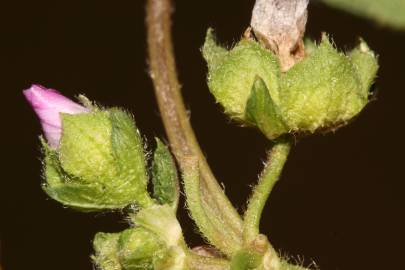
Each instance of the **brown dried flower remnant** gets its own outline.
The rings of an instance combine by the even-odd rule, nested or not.
[[[251,19],[251,26],[257,38],[270,49],[279,56],[281,66],[283,71],[287,70],[304,57],[304,48],[302,39],[305,31],[305,27],[307,19],[307,7],[309,0],[256,0]]]

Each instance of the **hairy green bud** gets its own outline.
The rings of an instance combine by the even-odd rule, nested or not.
[[[108,209],[118,209],[134,203],[143,206],[151,205],[152,201],[147,192],[147,179],[142,140],[137,130],[132,117],[125,112],[118,109],[100,110],[96,109],[88,113],[76,114],[61,114],[63,131],[59,148],[53,149],[43,143],[45,150],[45,178],[46,182],[43,187],[50,197],[68,206],[85,211],[94,211]]]
[[[94,262],[100,270],[136,270],[155,269],[155,264],[160,264],[163,259],[168,256],[169,252],[164,242],[158,238],[155,234],[143,228],[136,227],[138,228],[131,228],[119,233],[97,233],[93,242],[95,253],[93,257]]]
[[[120,263],[125,270],[132,270],[155,269],[154,264],[162,259],[165,255],[167,251],[167,248],[164,242],[153,233],[143,228],[139,228],[128,229],[121,233],[118,242],[118,257]]]
[[[203,54],[208,63],[208,83],[210,90],[217,100],[231,117],[245,124],[256,126],[270,139],[274,139],[286,133],[312,133],[318,130],[332,130],[346,124],[360,112],[369,101],[369,90],[375,78],[378,67],[377,59],[374,54],[363,41],[351,52],[346,55],[337,51],[325,34],[319,46],[308,41],[307,56],[287,71],[281,72],[277,57],[273,53],[252,40],[242,40],[234,48],[229,51],[217,45],[213,37],[212,30],[209,30],[203,50]]]
[[[217,100],[231,117],[238,120],[244,120],[246,104],[254,81],[257,76],[261,77],[265,82],[273,99],[278,100],[278,79],[280,71],[277,59],[272,53],[254,41],[246,40],[240,41],[232,50],[228,51],[216,44],[212,30],[210,29],[207,34],[206,40],[203,49],[203,56],[207,61],[209,69],[208,78],[208,83],[210,90]]]
[[[163,270],[167,270],[171,269],[176,270],[186,269],[187,262],[186,249],[180,225],[177,220],[174,211],[168,204],[163,205],[154,205],[142,209],[137,213],[132,214],[131,219],[136,226],[119,233],[97,233],[93,242],[95,253],[93,260],[98,267],[102,270],[141,270],[146,269]]]
[[[97,233],[93,242],[93,247],[95,251],[95,254],[92,258],[93,262],[97,265],[100,270],[123,270],[119,261],[118,256],[118,242],[120,235],[119,233]]]
[[[330,42],[328,38],[324,36],[321,43],[317,47],[308,57],[294,66],[281,76],[280,106],[283,118],[290,130],[295,131],[313,132],[319,129],[333,128],[336,126],[346,123],[360,112],[368,102],[368,92],[369,84],[366,90],[363,86],[362,77],[355,63],[347,56],[337,51]],[[363,76],[363,77],[374,78],[375,71]],[[359,59],[360,65],[364,63],[363,59]],[[374,57],[372,62],[376,63]],[[363,70],[368,69],[363,66]]]

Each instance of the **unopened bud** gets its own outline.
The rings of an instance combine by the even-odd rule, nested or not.
[[[45,156],[45,164],[44,174],[46,182],[43,187],[49,196],[65,205],[85,211],[94,211],[106,209],[119,209],[131,204],[137,204],[142,207],[153,204],[152,200],[147,192],[147,178],[142,140],[137,130],[133,119],[128,113],[116,108],[103,110],[96,108],[87,108],[71,101],[55,91],[35,86],[23,92],[39,116],[48,142],[43,141]]]

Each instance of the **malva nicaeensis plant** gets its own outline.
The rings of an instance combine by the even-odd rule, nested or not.
[[[177,160],[181,174],[180,178],[168,147],[157,138],[151,169],[147,168],[144,143],[132,116],[124,110],[117,108],[104,108],[93,103],[83,96],[79,96],[80,105],[54,91],[35,84],[23,93],[39,117],[44,133],[41,139],[44,156],[44,190],[50,197],[66,206],[85,212],[117,210],[125,209],[130,221],[129,228],[120,233],[98,233],[93,242],[95,254],[91,257],[100,270],[173,269],[263,269],[278,270],[307,268],[290,264],[278,255],[265,235],[260,234],[259,227],[262,212],[271,190],[278,179],[291,147],[293,136],[310,134],[320,131],[334,130],[350,122],[368,104],[370,87],[374,81],[378,67],[375,55],[363,41],[353,50],[345,54],[338,51],[325,33],[319,43],[301,41],[306,21],[308,0],[279,2],[270,0],[258,0],[253,11],[252,22],[241,41],[229,50],[217,45],[212,30],[208,30],[202,53],[208,64],[208,87],[229,116],[242,125],[255,126],[274,144],[269,154],[269,159],[250,198],[243,219],[232,206],[210,171],[197,145],[179,95],[168,32],[170,1],[150,0],[148,6],[148,26],[151,69],[159,103],[173,153]],[[211,246],[189,249],[183,237],[181,227],[176,217],[179,198],[179,178],[182,179],[188,209],[201,234]],[[151,194],[147,188],[150,180],[153,186]]]

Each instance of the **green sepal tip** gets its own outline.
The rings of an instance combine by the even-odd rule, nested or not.
[[[177,170],[174,161],[170,152],[166,145],[157,138],[156,139],[156,149],[153,157],[152,172],[153,194],[154,198],[161,204],[167,204],[171,205],[174,209],[178,209],[177,208],[179,197],[179,186]]]
[[[251,40],[244,39],[239,42],[235,47],[228,51],[216,44],[212,29],[208,30],[205,43],[203,47],[203,55],[208,64],[208,85],[210,90],[220,104],[224,107],[225,111],[231,118],[243,121],[245,117],[246,102],[250,94],[251,88],[255,80],[256,76],[260,76],[265,82],[270,92],[273,99],[278,100],[278,78],[280,71],[278,60],[272,52],[266,49],[258,43]]]
[[[274,139],[289,131],[282,119],[279,109],[276,104],[275,104],[265,83],[260,77],[256,77],[252,88],[251,93],[247,102],[246,111],[246,119],[250,122],[258,127],[263,133],[266,137],[270,139]]]

